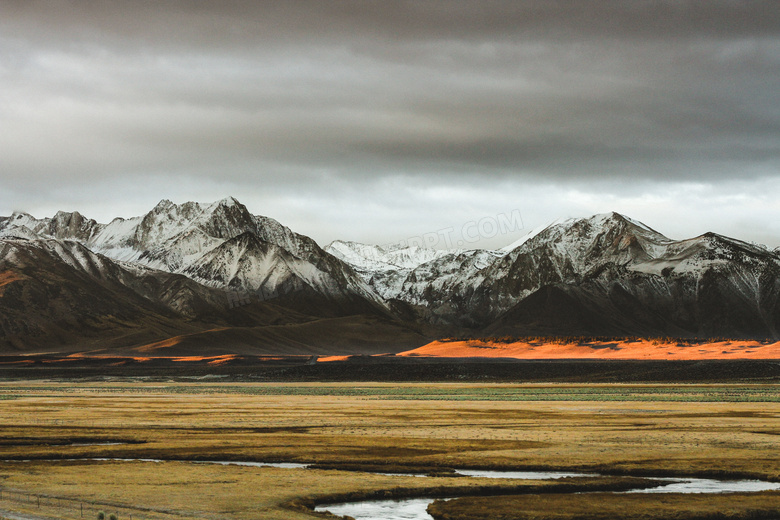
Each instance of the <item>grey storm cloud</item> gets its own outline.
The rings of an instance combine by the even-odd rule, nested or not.
[[[756,183],[776,180],[780,169],[780,9],[776,1],[408,1],[122,1],[0,1],[0,181],[20,204],[36,205],[35,197],[74,182],[115,187],[149,176],[176,178],[163,187],[219,179],[246,193],[258,185],[283,194],[311,190],[311,198],[332,196],[345,186],[366,186],[378,192],[391,179],[414,179],[414,186],[524,183],[574,189],[595,184],[614,195],[629,193],[638,184],[657,188],[665,183],[733,184],[734,178]],[[16,203],[5,198],[0,194],[1,207]]]

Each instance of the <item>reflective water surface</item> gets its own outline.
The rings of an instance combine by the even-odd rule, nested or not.
[[[339,516],[349,516],[357,520],[433,520],[426,510],[433,498],[417,498],[416,499],[371,501],[322,505],[314,509],[318,511],[328,511]],[[755,480],[727,481],[694,478],[666,478],[662,480],[676,480],[674,483],[656,488],[632,490],[627,493],[711,493],[754,492],[780,489],[780,483],[767,482]],[[460,474],[474,477],[491,478],[506,478],[544,480],[574,476],[596,476],[586,474],[555,472],[512,472],[469,470],[456,470]]]
[[[573,473],[561,472],[523,471],[503,471],[481,470],[470,470],[460,469],[455,472],[465,476],[485,478],[503,478],[514,479],[537,480],[545,480],[572,477],[599,476],[595,474]]]
[[[328,511],[339,516],[349,516],[357,520],[433,520],[426,510],[434,498],[417,498],[400,500],[377,500],[316,506],[315,511]],[[780,490],[780,483],[752,480],[721,480],[697,478],[663,478],[658,479],[674,481],[673,483],[655,488],[631,490],[625,493],[711,493],[756,492],[768,490]],[[520,471],[502,471],[457,469],[455,473],[474,478],[498,478],[532,480],[544,480],[571,477],[598,476],[600,475],[568,472]],[[146,458],[76,458],[59,460],[129,461],[150,462],[186,462],[190,463],[304,469],[311,465],[299,463],[280,463],[245,461],[176,461]],[[30,460],[8,460],[7,462],[25,463]],[[409,474],[409,476],[426,477],[421,474]]]
[[[332,504],[315,508],[316,511],[328,511],[335,515],[352,517],[356,520],[433,520],[426,510],[433,499],[427,498],[420,498],[416,499],[369,501],[352,503]]]
[[[196,463],[203,464],[233,465],[259,467],[271,467],[293,469],[303,469],[308,467],[308,464],[294,463],[274,463],[262,462],[240,461],[196,461]]]
[[[626,493],[723,493],[746,492],[755,492],[780,489],[780,483],[768,482],[756,480],[736,480],[726,481],[710,479],[692,478],[665,478],[662,480],[676,480],[677,482],[667,485],[649,489],[635,490],[629,491]]]

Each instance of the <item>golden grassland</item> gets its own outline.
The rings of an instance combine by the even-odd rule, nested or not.
[[[780,492],[767,492],[740,494],[734,493],[719,495],[675,494],[654,495],[598,493],[576,494],[560,494],[477,497],[466,497],[448,501],[434,501],[427,510],[437,520],[470,520],[481,517],[488,509],[490,520],[526,520],[532,518],[538,520],[668,520],[683,519],[712,520],[717,519],[743,520],[776,519],[780,513]]]
[[[749,476],[780,480],[780,406],[777,386],[702,385],[695,387],[624,385],[327,384],[306,384],[56,383],[13,382],[0,385],[0,510],[24,511],[57,518],[80,518],[82,503],[86,509],[83,518],[95,518],[96,510],[115,511],[121,520],[169,518],[303,519],[319,517],[302,505],[340,497],[462,494],[463,488],[498,487],[505,491],[531,484],[448,476],[447,468],[538,469],[542,468],[652,475]],[[322,464],[323,469],[266,468],[193,464],[181,460],[244,460]],[[373,474],[345,468],[437,472],[437,477],[425,478]],[[92,458],[159,458],[167,462],[66,460]],[[706,402],[709,395],[746,395],[742,402]],[[25,501],[11,491],[45,497],[39,509],[37,499]],[[571,389],[571,400],[561,399],[560,390]],[[663,400],[683,394],[687,400]]]

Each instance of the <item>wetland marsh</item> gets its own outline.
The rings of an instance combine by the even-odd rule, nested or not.
[[[614,475],[744,478],[779,481],[780,387],[773,385],[573,385],[329,383],[319,384],[132,382],[20,382],[0,384],[0,469],[0,510],[34,513],[54,518],[83,518],[95,518],[96,511],[115,511],[119,519],[217,518],[298,520],[322,517],[311,509],[317,504],[368,499],[440,496],[465,497],[445,504],[463,511],[440,510],[441,518],[470,518],[481,505],[465,495],[503,495],[495,504],[522,499],[511,494],[535,495],[533,486],[556,484],[547,482],[460,476],[452,469],[536,471]],[[770,491],[741,498],[742,513],[780,505],[780,494]],[[311,467],[261,467],[233,464],[191,464],[206,460],[303,464]],[[679,508],[684,518],[712,514],[713,499],[702,509],[691,499],[692,506]],[[544,492],[547,502],[560,495],[560,512],[575,511],[570,494],[554,494],[548,486]],[[629,499],[657,505],[665,494]],[[42,502],[18,499],[24,495],[44,498]],[[644,511],[636,503],[631,511]]]

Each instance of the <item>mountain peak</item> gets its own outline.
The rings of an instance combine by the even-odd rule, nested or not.
[[[219,218],[223,218],[227,215],[233,215],[234,217],[240,215],[242,219],[247,218],[252,218],[252,215],[244,204],[238,201],[235,197],[230,196],[208,204],[198,204],[198,207],[201,208],[204,214],[215,216]],[[195,203],[185,203],[188,204],[197,204]]]
[[[60,210],[55,213],[55,214],[53,218],[55,219],[68,218],[74,216],[80,216],[80,214],[78,211],[70,212]]]
[[[173,202],[167,199],[163,199],[159,202],[158,202],[152,210],[152,212],[160,212],[168,210],[170,208],[175,205]]]
[[[214,203],[214,205],[224,206],[228,207],[237,206],[244,206],[236,198],[232,196],[228,196]]]
[[[48,227],[48,234],[57,238],[70,239],[87,240],[94,231],[97,226],[97,222],[85,218],[77,211],[70,212],[58,211],[50,221]]]
[[[640,227],[645,228],[647,227],[643,224],[615,211],[612,211],[604,213],[597,214],[579,220],[587,222],[591,224],[600,226],[615,225],[624,225],[629,224]]]
[[[618,220],[625,218],[623,215],[615,211],[607,211],[609,212],[595,214],[590,217],[585,218],[588,220],[609,220],[607,219]]]
[[[573,227],[586,224],[603,229],[616,229],[620,232],[625,232],[658,242],[669,242],[668,238],[654,229],[639,221],[614,211],[606,213],[597,214],[588,218],[580,219],[576,219],[568,222]]]
[[[209,205],[204,208],[203,214],[206,219],[200,226],[210,228],[218,236],[222,236],[226,231],[232,235],[241,233],[243,231],[256,229],[257,225],[256,220],[246,207],[233,197],[226,197]],[[236,229],[232,232],[228,230],[231,227]]]

